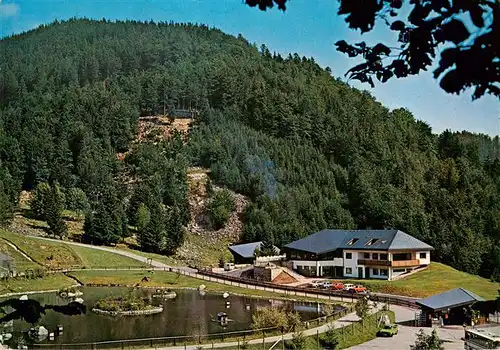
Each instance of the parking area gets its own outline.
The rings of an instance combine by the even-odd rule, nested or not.
[[[397,350],[410,349],[410,345],[414,344],[416,340],[416,334],[420,328],[404,326],[399,326],[399,331],[397,335],[391,338],[377,338],[362,344],[349,348],[352,350],[373,350],[377,349],[384,350],[390,349]],[[464,342],[460,338],[464,336],[464,331],[459,329],[445,329],[437,328],[439,338],[445,341],[443,345],[446,350],[464,350]],[[430,334],[432,330],[431,328],[423,328],[426,333]]]
[[[414,344],[416,340],[416,334],[420,328],[416,327],[405,326],[399,325],[399,330],[397,335],[391,338],[377,338],[362,344],[350,348],[348,349],[355,350],[389,349],[398,350],[403,350],[410,349],[410,345]],[[440,338],[446,342],[443,345],[446,350],[464,350],[464,343],[461,339],[464,335],[463,329],[457,328],[436,328]],[[400,323],[409,321],[415,319],[415,310],[393,305],[390,309],[395,312],[396,323]],[[423,328],[428,335],[432,332],[432,328]]]
[[[304,287],[337,291],[345,291],[355,293],[367,293],[369,292],[367,288],[360,284],[344,283],[342,281],[327,279],[308,279],[307,281],[305,278],[299,286]]]

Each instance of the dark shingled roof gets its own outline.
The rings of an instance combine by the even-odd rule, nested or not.
[[[325,229],[299,240],[293,242],[285,246],[286,248],[304,251],[318,254],[322,254],[339,249],[346,249],[361,250],[365,249],[376,250],[399,250],[403,249],[422,250],[432,250],[433,247],[399,230],[335,230]],[[367,245],[371,240],[374,244]]]
[[[452,290],[439,294],[417,301],[416,300],[416,304],[431,309],[435,311],[439,311],[444,310],[450,308],[458,307],[467,305],[472,304],[478,301],[483,301],[485,300],[472,292],[462,288],[457,288]]]
[[[260,240],[259,242],[255,242],[249,243],[230,246],[229,245],[229,250],[243,257],[244,258],[250,258],[254,257],[254,253],[255,249],[259,248],[260,250],[260,246],[262,243]]]
[[[259,248],[259,250],[262,243],[260,240],[259,242],[255,242],[236,245],[229,246],[229,250],[243,257],[244,258],[250,258],[254,257],[254,255],[255,249]],[[276,254],[279,254],[279,250],[276,246],[275,248]]]

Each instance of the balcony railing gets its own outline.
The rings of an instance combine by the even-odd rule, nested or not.
[[[362,259],[358,259],[358,265],[373,266],[391,266],[391,261],[385,260],[380,260]]]
[[[394,267],[410,267],[419,266],[420,264],[419,260],[415,259],[416,260],[407,260],[395,261],[391,261],[391,266]]]
[[[380,260],[362,259],[358,259],[358,265],[371,266],[381,266],[402,267],[408,267],[419,266],[420,264],[419,260],[404,260],[398,261]]]

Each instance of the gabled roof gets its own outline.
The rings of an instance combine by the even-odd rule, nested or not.
[[[417,301],[416,300],[416,304],[437,311],[445,310],[445,309],[463,306],[472,304],[478,301],[483,301],[485,300],[474,293],[462,288],[457,288],[452,290],[439,294]]]
[[[229,246],[229,250],[239,255],[244,258],[252,258],[254,257],[254,253],[256,249],[260,249],[260,247],[262,243],[260,240],[259,242],[255,242],[236,245]],[[275,248],[276,254],[279,254],[279,250],[276,246]]]
[[[431,246],[399,230],[335,230],[325,229],[299,240],[293,242],[285,246],[286,248],[304,251],[319,254],[323,254],[337,249],[370,250],[433,250]]]
[[[262,243],[260,240],[259,242],[255,242],[229,246],[229,250],[243,257],[244,258],[250,258],[254,257],[254,253],[255,249],[259,248],[259,250]]]
[[[310,235],[302,239],[292,242],[285,246],[285,248],[294,249],[317,254],[324,253],[335,250],[341,247],[346,237],[348,231],[334,230],[330,230],[326,229]]]
[[[414,250],[434,250],[433,247],[423,242],[404,232],[398,230],[395,235],[390,245],[389,250],[411,249]]]

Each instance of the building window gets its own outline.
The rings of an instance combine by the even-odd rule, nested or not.
[[[378,260],[378,253],[373,253],[372,256],[373,261],[374,260]]]
[[[379,269],[377,268],[373,268],[373,275],[378,276],[379,274]]]
[[[370,259],[370,253],[364,253],[364,259]]]
[[[347,275],[351,275],[352,273],[352,268],[348,267],[347,266],[346,270],[345,270]]]
[[[394,253],[393,256],[392,260],[394,261],[398,261],[411,260],[411,253]]]
[[[350,240],[347,244],[348,245],[353,245],[359,241],[359,238],[354,238]]]
[[[388,254],[380,254],[380,260],[388,260]]]
[[[380,269],[380,275],[383,276],[388,276],[388,270],[386,269]]]
[[[426,259],[427,257],[426,253],[420,253],[419,255],[420,259]]]
[[[375,238],[371,239],[365,244],[368,246],[370,246],[376,243],[379,239]]]
[[[345,256],[346,259],[352,259],[352,253],[346,253]]]

